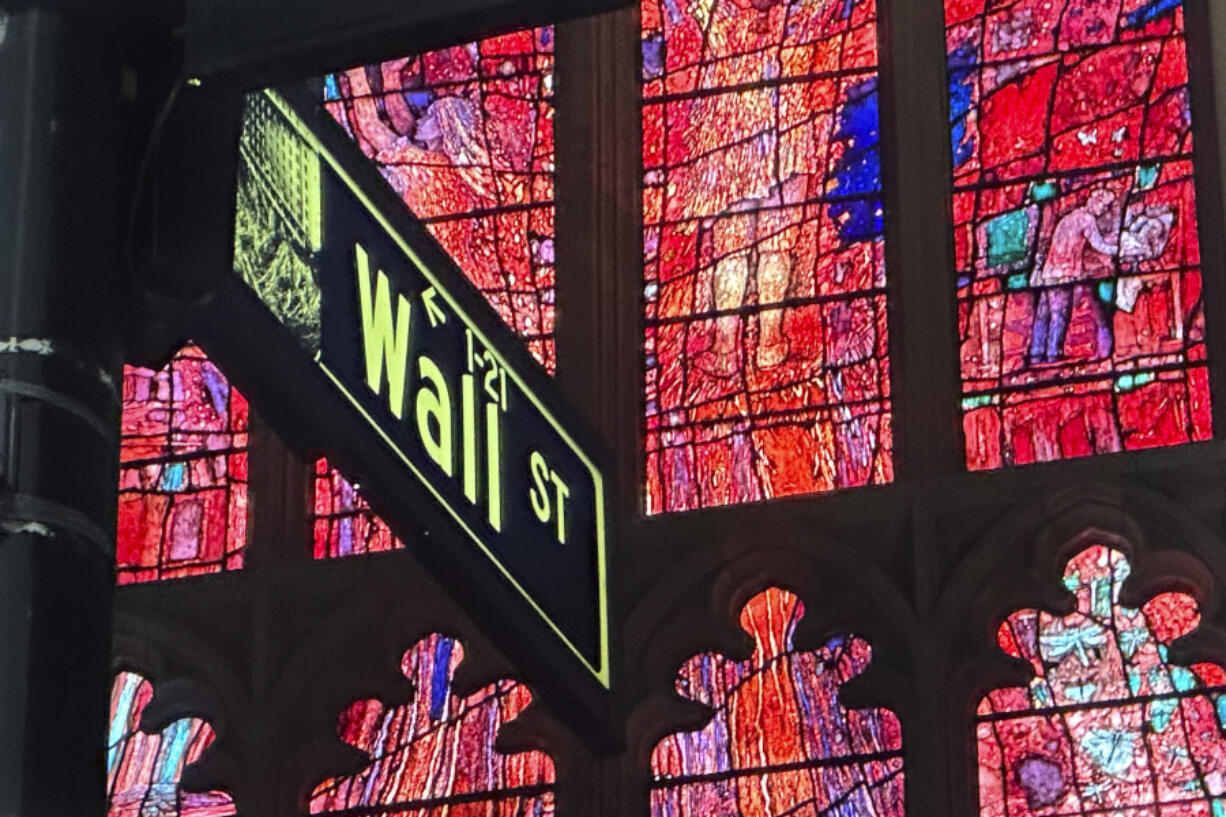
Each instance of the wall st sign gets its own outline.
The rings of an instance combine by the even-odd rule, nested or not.
[[[433,537],[430,547],[477,549],[556,642],[604,689],[610,684],[605,475],[554,393],[554,386],[515,346],[519,343],[421,230],[409,233],[394,221],[406,217],[381,201],[382,181],[341,154],[356,150],[325,131],[327,126],[273,91],[247,96],[240,145],[235,253],[236,276],[294,339],[303,359],[313,363],[344,406],[345,421],[371,432],[459,535]]]

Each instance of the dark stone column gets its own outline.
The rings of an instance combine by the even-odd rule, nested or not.
[[[105,741],[108,709],[118,414],[122,353],[117,308],[123,223],[130,186],[118,179],[124,141],[118,125],[122,107],[121,74],[107,26],[87,15],[103,13],[112,3],[0,2],[0,815],[18,817],[100,816],[105,813]]]

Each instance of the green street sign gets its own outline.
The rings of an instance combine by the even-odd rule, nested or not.
[[[533,637],[553,639],[562,653],[603,689],[610,687],[607,482],[595,442],[516,338],[332,123],[312,115],[313,107],[267,91],[246,97],[240,143],[234,269],[247,295],[259,299],[262,315],[294,340],[296,361],[268,361],[270,366],[309,364],[331,394],[323,401],[339,409],[320,414],[320,432],[330,434],[328,453],[363,470],[364,449],[347,438],[373,439],[398,470],[394,501],[375,505],[396,528],[425,529],[416,546],[437,562],[451,560],[496,577],[509,592],[488,597],[491,606],[513,598],[517,611],[487,610],[490,616],[535,622]],[[522,634],[509,634],[500,646],[513,658]],[[453,586],[462,571],[445,571]]]

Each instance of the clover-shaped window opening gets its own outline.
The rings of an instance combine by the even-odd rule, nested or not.
[[[337,732],[343,740],[370,756],[370,765],[354,776],[331,778],[316,787],[309,802],[312,815],[359,809],[362,815],[469,813],[495,817],[545,817],[553,814],[554,764],[548,755],[535,750],[509,755],[499,753],[494,744],[502,725],[517,718],[532,700],[526,686],[506,678],[462,698],[452,691],[453,674],[463,658],[463,648],[457,640],[434,633],[415,644],[404,655],[401,669],[417,691],[407,704],[391,708],[374,699],[354,702],[338,717]]]
[[[1169,662],[1168,644],[1199,626],[1200,617],[1195,601],[1184,593],[1168,592],[1155,595],[1138,610],[1119,604],[1120,588],[1132,569],[1124,553],[1098,543],[1073,556],[1064,572],[1064,586],[1076,596],[1076,610],[1065,617],[1029,608],[1012,613],[998,630],[998,644],[1005,653],[1029,662],[1035,674],[1028,686],[995,689],[979,703],[977,725],[981,817],[1025,817],[1029,815],[1081,815],[1135,808],[1133,814],[1226,815],[1226,740],[1222,731],[1226,718],[1226,672],[1218,664],[1202,663],[1184,667]]]
[[[840,704],[839,689],[845,681],[863,672],[871,660],[871,646],[855,635],[837,635],[816,651],[797,651],[792,644],[793,632],[805,609],[795,594],[771,587],[750,599],[741,613],[741,625],[755,642],[753,654],[746,662],[704,653],[689,659],[677,673],[677,693],[715,709],[711,721],[699,731],[670,735],[657,745],[652,755],[653,789],[651,799],[652,817],[723,815],[762,817],[769,815],[841,815],[845,817],[902,817],[904,783],[900,722],[886,709],[847,710]]]
[[[156,734],[140,730],[141,716],[153,696],[153,687],[146,679],[132,672],[119,672],[115,678],[111,698],[107,753],[108,817],[224,817],[237,813],[232,798],[223,792],[183,792],[179,785],[184,769],[196,761],[216,737],[209,724],[198,718],[183,718],[173,722]]]

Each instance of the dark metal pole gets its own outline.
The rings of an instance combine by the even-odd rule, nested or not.
[[[0,0],[0,814],[4,817],[101,817],[105,812],[105,767],[118,414],[122,350],[117,314],[122,234],[128,189],[117,176],[123,157],[123,135],[118,127],[123,103],[120,63],[105,26],[88,17],[111,3]]]

